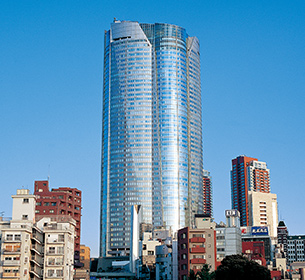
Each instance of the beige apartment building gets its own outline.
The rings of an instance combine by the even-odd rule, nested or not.
[[[249,214],[249,220],[251,226],[268,226],[269,230],[269,234],[271,238],[273,244],[275,244],[277,240],[278,213],[277,196],[276,194],[251,191],[248,192]]]
[[[189,271],[192,269],[196,272],[200,271],[204,264],[208,264],[211,268],[212,271],[216,269],[216,233],[215,229],[216,225],[208,215],[200,214],[195,214],[195,227],[193,228],[187,227],[183,228],[178,231],[178,280],[188,280]]]

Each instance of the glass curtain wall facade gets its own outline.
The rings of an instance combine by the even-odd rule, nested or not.
[[[127,21],[115,21],[105,34],[103,108],[102,165],[101,220],[100,256],[129,254],[130,245],[131,205],[143,205],[143,222],[156,227],[164,226],[174,232],[183,227],[192,225],[195,213],[202,213],[203,209],[202,164],[202,141],[200,64],[199,43],[197,38],[188,36],[184,28],[168,24],[143,24]]]

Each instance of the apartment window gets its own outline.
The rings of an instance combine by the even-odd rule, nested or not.
[[[54,254],[55,252],[55,247],[49,247],[49,253]]]
[[[56,276],[59,277],[63,277],[63,270],[56,270]]]
[[[57,249],[57,253],[62,254],[64,253],[64,247],[58,247]]]
[[[45,206],[49,206],[49,202],[45,202],[44,205]]]
[[[28,215],[22,215],[22,220],[28,220]]]
[[[48,211],[50,212],[48,213],[54,213],[54,210],[52,209]]]
[[[64,235],[63,234],[59,234],[58,237],[58,241],[60,242],[64,242]]]
[[[56,265],[63,265],[63,258],[56,258]]]
[[[13,235],[11,234],[7,234],[6,237],[7,242],[8,241],[12,241],[13,239]]]
[[[48,265],[55,265],[55,258],[49,258],[48,261]]]
[[[56,202],[52,202],[51,205],[52,206],[56,206]]]
[[[15,236],[15,240],[18,241],[22,240],[21,239],[21,235],[20,234],[16,234]]]
[[[29,203],[29,199],[28,198],[24,198],[23,201],[23,203]]]
[[[41,202],[36,202],[36,206],[41,206]]]
[[[53,269],[49,269],[47,273],[48,275],[48,277],[52,277],[54,273],[54,270]]]

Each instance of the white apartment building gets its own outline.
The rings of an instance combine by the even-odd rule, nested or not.
[[[58,278],[69,279],[73,279],[73,272],[74,250],[74,239],[76,222],[71,217],[63,216],[54,216],[50,217],[43,218],[37,222],[37,227],[43,231],[44,235],[44,260],[43,264],[44,268],[44,279],[51,279]]]

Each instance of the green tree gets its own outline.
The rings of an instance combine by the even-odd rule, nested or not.
[[[197,277],[194,271],[194,270],[191,269],[189,273],[188,280],[197,280]]]
[[[251,280],[271,280],[271,275],[269,270],[265,267],[258,264],[257,262],[251,261],[241,255],[231,255],[233,256],[228,256],[222,260],[221,265],[217,269],[215,275],[215,280],[246,280],[244,279]]]
[[[202,268],[198,273],[197,271],[197,279],[202,280],[213,280],[215,277],[215,272],[210,272],[210,266],[209,266],[206,264],[204,264]]]

